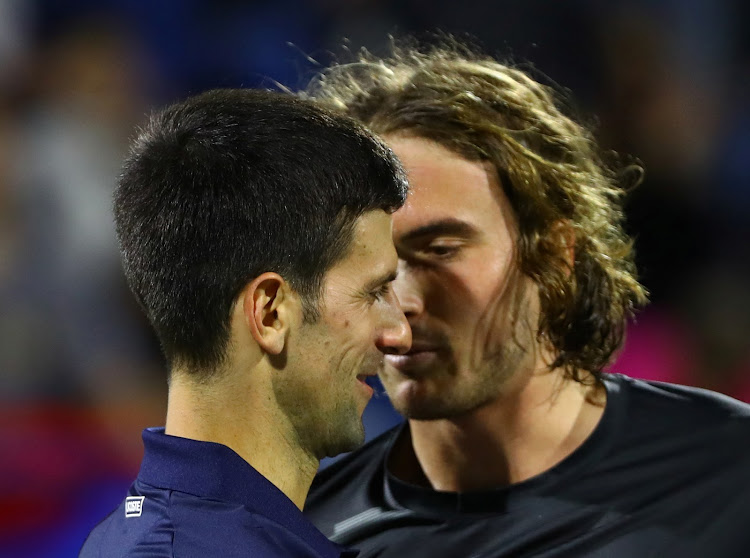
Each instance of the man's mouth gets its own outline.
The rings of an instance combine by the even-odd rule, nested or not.
[[[438,357],[440,350],[439,346],[432,344],[421,343],[414,344],[408,352],[402,355],[385,355],[386,362],[395,368],[403,372],[433,364]]]
[[[373,396],[375,390],[371,384],[367,380],[375,377],[377,375],[373,372],[374,373],[363,373],[356,376],[357,381],[360,385],[360,389],[366,394],[368,398]]]

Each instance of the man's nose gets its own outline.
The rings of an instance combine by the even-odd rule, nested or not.
[[[393,290],[388,295],[389,310],[386,317],[387,322],[381,332],[380,338],[378,342],[379,349],[384,353],[389,354],[404,354],[410,349],[412,340],[411,329],[407,319]]]
[[[393,284],[393,289],[404,313],[409,320],[418,317],[424,310],[424,299],[419,285],[414,276],[403,263],[403,261],[399,263],[399,273]]]

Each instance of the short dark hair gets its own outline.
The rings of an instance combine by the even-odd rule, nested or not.
[[[315,320],[324,273],[348,251],[356,219],[366,211],[380,209],[391,212],[403,205],[408,190],[403,171],[391,151],[363,127],[347,117],[286,94],[260,90],[227,89],[205,92],[153,114],[134,141],[114,195],[114,214],[125,274],[132,290],[156,332],[170,368],[177,366],[207,377],[226,358],[231,308],[244,285],[267,270],[279,273],[303,299],[306,321]]]
[[[626,188],[640,181],[642,170],[639,165],[605,161],[590,131],[562,112],[560,95],[519,69],[497,61],[447,36],[440,44],[423,47],[408,38],[393,44],[390,55],[381,59],[363,50],[353,63],[335,65],[318,76],[301,96],[314,99],[360,120],[377,133],[427,138],[470,160],[491,162],[519,221],[518,267],[538,284],[542,303],[537,335],[548,339],[557,354],[552,367],[562,367],[573,378],[583,381],[588,377],[577,372],[582,369],[598,375],[622,342],[626,321],[637,307],[646,303],[646,290],[638,283],[631,240],[623,230],[622,198]],[[559,231],[564,223],[575,243],[575,262],[571,269],[567,262],[568,238]]]

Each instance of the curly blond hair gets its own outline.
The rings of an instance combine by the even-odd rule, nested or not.
[[[552,367],[559,367],[579,382],[591,377],[581,370],[598,375],[622,343],[626,322],[637,307],[646,304],[647,293],[637,280],[632,242],[623,229],[622,199],[627,181],[638,183],[643,170],[635,164],[605,163],[591,132],[562,112],[562,96],[531,78],[526,72],[478,53],[452,39],[424,49],[407,43],[393,44],[391,55],[380,59],[363,50],[354,62],[337,64],[317,76],[302,95],[342,110],[381,134],[401,134],[429,139],[470,160],[491,162],[518,218],[518,267],[539,285],[541,312],[537,338],[548,340],[556,354]],[[571,243],[575,257],[571,267]]]

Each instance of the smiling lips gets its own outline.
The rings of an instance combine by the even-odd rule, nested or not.
[[[357,375],[356,378],[359,384],[361,389],[366,393],[368,399],[374,395],[374,389],[366,382],[366,378],[375,376],[377,374],[374,372],[372,373],[366,373]]]
[[[433,363],[437,357],[440,350],[439,346],[431,343],[415,342],[407,353],[400,355],[386,355],[385,358],[389,364],[400,371],[404,372],[429,365]]]

